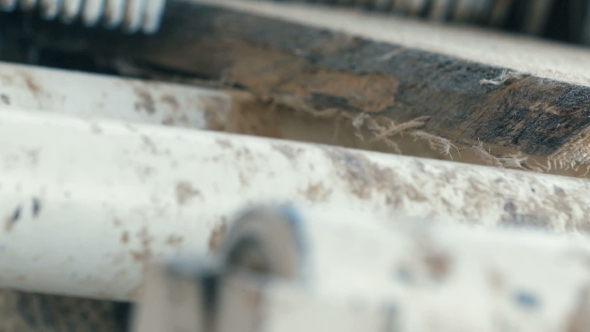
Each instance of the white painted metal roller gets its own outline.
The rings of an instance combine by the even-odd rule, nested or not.
[[[170,126],[206,129],[215,122],[226,123],[233,103],[231,95],[220,91],[183,85],[160,82],[153,82],[68,71],[10,64],[0,62],[0,108],[9,110],[34,109],[46,112],[62,113],[85,117],[103,117],[141,123],[160,124]]]
[[[259,202],[291,202],[320,209],[339,209],[364,214],[367,221],[395,217],[425,218],[442,222],[488,226],[534,226],[556,232],[587,232],[590,203],[590,182],[583,180],[345,149],[244,136],[180,129],[12,109],[0,111],[0,210],[3,222],[0,233],[0,286],[47,292],[122,299],[131,298],[141,279],[145,259],[188,254],[206,254],[215,248],[225,223],[235,210]]]

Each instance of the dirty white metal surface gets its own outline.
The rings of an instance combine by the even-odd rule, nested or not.
[[[491,332],[509,331],[520,332],[580,332],[590,330],[590,266],[590,243],[587,237],[545,234],[529,231],[472,229],[465,226],[409,223],[401,218],[381,219],[360,223],[367,216],[346,211],[303,209],[300,216],[292,213],[274,212],[293,238],[304,244],[299,252],[300,269],[308,268],[312,273],[302,273],[294,279],[279,275],[271,268],[260,274],[243,274],[253,266],[248,266],[248,251],[256,253],[251,246],[240,246],[238,241],[229,244],[231,255],[218,257],[226,267],[218,269],[216,282],[212,283],[211,272],[186,272],[190,266],[197,267],[199,262],[189,262],[179,273],[167,274],[161,269],[153,269],[142,296],[136,323],[136,332],[161,332],[181,327],[195,331],[347,331],[447,332],[466,331]],[[276,228],[276,221],[263,215],[267,210],[257,214],[258,218],[239,218],[229,227],[228,240],[234,235],[243,239],[259,241],[263,266],[286,257],[279,251],[266,247],[273,234],[265,234],[267,227]],[[281,243],[284,247],[297,246],[287,239]],[[241,253],[242,260],[235,260],[236,253]],[[238,265],[246,269],[235,271]]]
[[[536,226],[556,232],[588,232],[590,210],[589,182],[584,180],[457,164],[445,162],[243,136],[136,124],[91,118],[87,119],[43,112],[0,110],[0,212],[2,219],[0,234],[0,286],[37,291],[119,299],[133,298],[147,258],[207,253],[215,249],[224,232],[227,218],[235,210],[252,203],[289,201],[322,209],[343,209],[364,214],[361,224],[394,216],[424,218],[451,223],[464,223],[486,226]]]
[[[0,62],[0,109],[36,109],[51,112],[56,112],[86,117],[90,116],[120,119],[125,121],[205,129],[210,126],[209,121],[225,123],[232,104],[231,95],[218,91],[177,84],[144,81],[77,72],[11,64]]]
[[[148,34],[152,34],[158,31],[166,4],[166,0],[48,0],[0,0],[0,11],[12,12],[19,8],[24,11],[38,11],[41,17],[46,20],[59,20],[67,25],[79,20],[87,27],[104,27],[108,29],[122,28],[127,33],[133,33],[142,32]]]

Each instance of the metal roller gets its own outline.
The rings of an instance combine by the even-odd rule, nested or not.
[[[108,29],[121,29],[126,33],[139,33],[152,34],[158,31],[165,7],[166,0],[0,0],[0,11],[12,12],[19,8],[23,11],[31,11],[38,10],[40,17],[46,20],[58,20],[63,23],[70,24],[79,21],[86,27],[102,27]]]

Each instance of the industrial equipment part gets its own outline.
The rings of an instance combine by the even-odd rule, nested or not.
[[[230,212],[245,205],[258,202],[291,202],[327,209],[344,208],[366,214],[366,220],[376,220],[396,216],[428,218],[442,222],[467,223],[489,227],[504,225],[539,227],[560,233],[567,232],[588,233],[589,183],[584,180],[339,148],[244,136],[140,124],[93,118],[80,118],[46,112],[18,110],[0,110],[0,184],[1,213],[4,217],[3,231],[0,235],[0,286],[24,290],[112,299],[132,299],[142,279],[143,267],[148,258],[210,252],[216,248]]]
[[[428,330],[432,321],[451,331],[462,328],[539,331],[541,322],[557,331],[587,331],[588,308],[583,287],[588,278],[576,257],[585,257],[590,213],[587,181],[277,140],[195,131],[189,129],[222,129],[236,119],[234,93],[197,89],[171,84],[153,83],[0,65],[0,180],[0,211],[4,216],[0,234],[0,287],[104,299],[137,300],[149,261],[189,257],[188,268],[217,252],[223,258],[204,270],[174,272],[194,280],[220,281],[228,295],[220,306],[208,302],[206,308],[219,308],[228,320],[194,310],[181,316],[226,331],[236,322],[246,329],[252,317],[269,330],[310,329],[355,330],[360,322],[365,330],[406,328]],[[133,67],[133,75],[240,89],[258,99],[319,117],[350,121],[348,130],[362,139],[363,128],[378,142],[408,123],[416,127],[407,136],[416,135],[480,152],[498,165],[532,169],[520,162],[524,153],[570,167],[588,163],[588,120],[586,108],[590,75],[585,70],[588,51],[493,34],[310,6],[222,1],[173,2],[164,29],[152,37],[128,36],[98,29],[63,29],[63,25],[32,19],[23,31],[8,28],[1,36],[20,43],[31,36],[44,47],[85,54],[119,70],[120,59]],[[300,242],[288,257],[306,258],[306,262],[269,273],[273,283],[261,283],[259,278],[218,269],[245,261],[258,272],[269,272],[261,251],[249,244],[229,256],[232,240],[231,211],[256,202],[297,202],[304,221],[329,220],[300,231]],[[371,264],[374,251],[364,243],[404,252],[394,257],[402,266],[389,271],[389,278],[416,291],[410,293],[385,283],[387,262],[378,267]],[[443,245],[430,254],[413,235],[424,233],[424,229],[397,225],[405,219],[435,221],[430,231]],[[490,260],[509,277],[481,276]],[[271,231],[273,254],[291,242]],[[520,232],[520,226],[569,235],[543,235]],[[482,143],[513,149],[502,155],[491,153]],[[87,2],[90,18],[100,16],[100,3]],[[41,15],[50,20],[56,9],[47,1]],[[247,307],[239,304],[243,294],[262,300],[262,308],[246,298]],[[131,1],[125,7],[142,11],[147,2]],[[447,262],[444,249],[465,255]],[[140,28],[141,14],[132,21],[128,33]],[[465,324],[447,320],[470,312]],[[555,257],[565,258],[564,273],[558,271]],[[45,305],[42,295],[20,296]],[[368,303],[366,315],[359,316],[359,303]],[[519,228],[515,231],[482,231],[499,227]],[[480,230],[463,230],[461,224],[476,225]],[[297,308],[299,314],[280,312],[286,307]],[[381,222],[394,225],[391,237]],[[281,212],[276,220],[295,220]],[[297,317],[307,318],[307,326],[298,325]],[[252,227],[249,234],[259,234],[263,227]],[[490,287],[501,290],[488,298]],[[96,89],[83,93],[82,86]],[[578,289],[579,305],[573,300]]]
[[[248,211],[231,223],[221,250],[213,257],[164,263],[150,267],[142,290],[134,321],[134,332],[196,331],[229,332],[269,331],[389,331],[394,332],[510,331],[529,332],[546,330],[556,332],[586,331],[590,328],[589,269],[587,263],[590,252],[590,243],[586,239],[511,230],[484,230],[457,226],[405,223],[401,220],[369,220],[363,215],[350,214],[346,211],[319,212],[305,209],[261,207]]]

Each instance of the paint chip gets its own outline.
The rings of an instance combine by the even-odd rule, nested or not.
[[[196,196],[200,196],[201,195],[200,191],[192,187],[192,186],[189,182],[185,181],[180,181],[177,185],[175,190],[176,200],[179,205],[183,205],[187,203],[191,200]]]
[[[19,205],[13,212],[13,213],[10,217],[6,219],[5,224],[5,231],[9,232],[13,227],[14,225],[19,219],[21,215],[21,211],[22,207]]]
[[[35,197],[33,197],[32,200],[32,213],[33,217],[37,217],[41,209],[41,203],[39,199]]]

